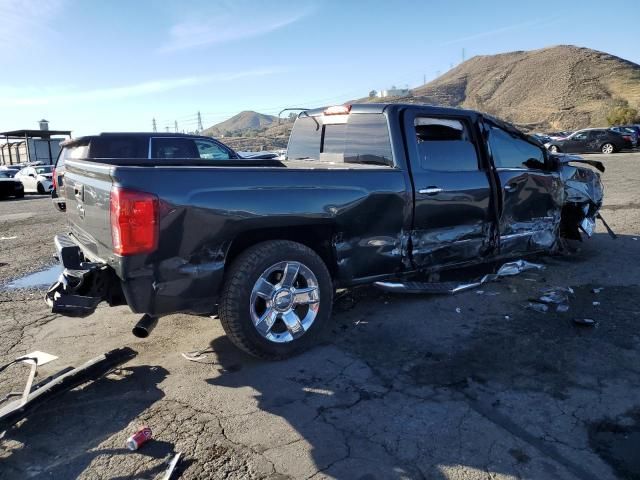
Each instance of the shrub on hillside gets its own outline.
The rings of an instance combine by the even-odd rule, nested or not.
[[[611,109],[607,115],[607,121],[611,126],[632,124],[640,122],[640,118],[636,109],[626,106],[618,106]]]

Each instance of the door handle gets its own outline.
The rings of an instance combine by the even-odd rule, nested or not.
[[[422,189],[421,188],[418,192],[421,194],[430,195],[434,195],[442,192],[444,190],[441,188],[433,186],[432,186]]]
[[[504,186],[504,190],[508,192],[514,191],[516,188],[516,186],[511,184],[507,184]]]

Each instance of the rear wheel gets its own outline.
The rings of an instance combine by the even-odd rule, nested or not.
[[[606,143],[601,146],[601,152],[605,154],[610,154],[615,152],[615,148],[613,144],[609,143]]]
[[[330,274],[323,260],[310,248],[292,241],[279,240],[264,242],[249,248],[234,261],[226,277],[220,304],[219,314],[222,325],[229,338],[237,347],[254,356],[266,359],[283,359],[313,346],[329,323],[331,313],[333,290]]]
[[[44,187],[41,183],[38,183],[37,186],[37,193],[42,195],[46,193]]]
[[[560,149],[555,145],[551,145],[549,149],[551,153],[559,153],[560,151]]]

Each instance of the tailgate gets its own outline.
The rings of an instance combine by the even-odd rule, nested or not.
[[[112,184],[111,165],[79,160],[67,160],[64,181],[64,195],[66,199],[66,206],[67,216],[71,232],[77,239],[85,251],[102,260],[106,260],[113,253],[110,222],[110,195]]]

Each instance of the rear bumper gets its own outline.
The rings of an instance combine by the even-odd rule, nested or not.
[[[124,303],[119,280],[111,268],[104,263],[90,262],[86,260],[80,247],[67,235],[57,235],[54,239],[57,255],[63,269],[58,281],[49,287],[44,299],[54,313],[59,313],[67,316],[84,317],[93,313],[100,302],[106,301],[111,305],[120,305]]]
[[[132,257],[122,257],[118,275],[112,266],[104,262],[93,262],[86,258],[80,246],[68,235],[56,235],[55,242],[57,256],[61,264],[63,271],[58,280],[48,290],[45,299],[53,312],[69,316],[85,317],[94,312],[100,302],[104,301],[113,306],[127,304],[132,312],[160,316],[175,313],[206,314],[215,311],[216,297],[223,280],[224,270],[224,259],[216,259],[210,262],[190,263],[178,257],[155,263],[151,266]]]

